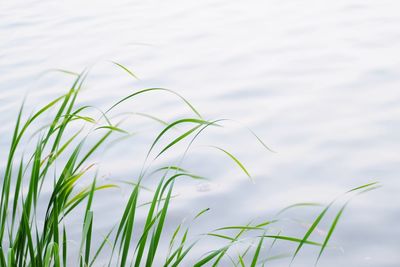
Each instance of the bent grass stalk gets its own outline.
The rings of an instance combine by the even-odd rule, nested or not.
[[[288,236],[273,232],[269,226],[279,224],[279,214],[289,209],[302,206],[321,206],[316,203],[303,203],[295,204],[284,209],[277,215],[278,219],[269,220],[259,223],[221,227],[204,234],[201,238],[190,241],[190,226],[185,227],[183,223],[178,225],[170,238],[164,234],[175,184],[182,178],[193,179],[205,179],[192,173],[178,165],[164,166],[152,169],[153,163],[167,151],[171,150],[178,144],[188,139],[188,144],[182,158],[186,157],[188,149],[200,134],[204,134],[208,127],[222,127],[221,123],[226,119],[210,121],[203,118],[190,102],[172,90],[161,88],[151,88],[140,90],[118,101],[105,112],[101,112],[98,120],[83,114],[90,106],[77,107],[76,99],[88,73],[85,71],[76,77],[75,81],[66,94],[50,102],[25,120],[23,118],[23,104],[19,110],[9,149],[1,182],[0,217],[0,266],[95,266],[99,258],[108,257],[108,266],[153,266],[159,263],[160,255],[166,255],[163,266],[188,266],[185,260],[195,266],[219,266],[224,259],[234,266],[264,266],[268,261],[287,257],[287,254],[271,255],[269,253],[274,244],[280,241],[298,244],[292,256],[292,263],[304,245],[319,246],[316,264],[326,248],[349,200],[339,209],[330,225],[328,233],[322,242],[310,240],[311,236],[337,200],[332,201],[320,213],[306,232],[303,237]],[[110,183],[106,184],[97,179],[97,175],[90,172],[95,167],[91,160],[92,156],[113,136],[117,134],[123,135],[128,133],[117,124],[112,124],[107,115],[123,102],[131,101],[138,95],[158,91],[171,93],[181,99],[193,113],[194,117],[185,118],[168,123],[150,114],[134,113],[162,123],[164,129],[156,136],[145,157],[142,170],[137,180],[118,184]],[[124,186],[132,186],[131,192],[116,226],[108,231],[101,242],[93,242],[93,227],[95,223],[95,214],[92,207],[97,191]],[[73,255],[69,246],[69,232],[68,217],[81,206],[84,211],[81,219],[82,225],[78,255]],[[198,242],[207,238],[215,238],[226,241],[226,245],[210,251],[196,260],[189,256],[192,251],[196,249]],[[252,179],[250,173],[242,162],[230,152],[218,146],[211,146],[226,155],[244,175]],[[182,125],[191,126],[188,130],[176,135],[158,150],[162,140],[167,137],[166,133]],[[344,194],[353,196],[377,188],[378,183],[370,183],[350,190]],[[244,240],[245,236],[255,241],[236,255],[229,253],[231,248]],[[158,176],[159,180],[154,192],[148,189],[141,183],[146,176]],[[31,141],[37,139],[35,148],[31,151],[18,152],[24,144],[24,138]],[[77,130],[70,125],[77,122],[93,125],[89,134],[84,135],[83,127]],[[33,127],[44,115],[52,117],[51,122],[34,131]],[[144,225],[139,225],[137,220],[138,208],[145,209],[145,218]],[[142,204],[142,189],[152,194],[151,201]],[[50,197],[44,197],[43,186],[53,183]],[[191,224],[210,210],[206,208],[195,215]],[[113,63],[135,78],[137,77],[127,68],[118,63]],[[266,149],[271,150],[253,131],[249,129],[252,134]],[[169,244],[168,251],[160,251],[160,243]],[[92,181],[89,185],[82,187],[84,177]],[[100,137],[91,137],[90,133],[103,131]],[[146,165],[152,154],[151,162]],[[44,198],[47,206],[42,205]],[[263,246],[268,243],[269,249]],[[34,132],[29,137],[29,131]]]

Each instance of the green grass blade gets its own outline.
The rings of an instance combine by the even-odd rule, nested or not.
[[[206,264],[219,255],[223,252],[229,247],[227,246],[220,249],[214,251],[210,253],[205,257],[203,258],[199,261],[194,264],[194,267],[200,267]]]
[[[318,262],[329,241],[331,236],[332,236],[333,232],[335,229],[339,220],[342,215],[344,210],[348,203],[347,201],[345,204],[345,206],[344,204],[336,215],[333,221],[322,245],[317,258],[315,265],[317,265]]]
[[[139,80],[139,78],[131,71],[126,67],[119,63],[112,61],[112,63],[123,69],[125,71],[131,76],[136,79]]]
[[[333,202],[330,203],[330,204],[326,206],[323,210],[317,217],[314,221],[312,225],[310,226],[308,230],[305,234],[303,238],[300,242],[293,255],[291,262],[293,262],[295,258],[304,244],[306,244],[308,241],[309,236],[311,235],[318,225],[329,209],[332,206]],[[282,238],[277,238],[280,239]]]
[[[148,267],[152,266],[155,255],[158,247],[165,221],[168,209],[174,183],[172,182],[169,187],[169,189],[165,200],[164,203],[157,227],[152,238],[150,245],[146,262],[146,266]],[[163,195],[162,191],[161,193],[161,197]]]
[[[248,177],[252,182],[254,182],[250,174],[241,162],[234,156],[229,152],[224,149],[215,146],[211,146],[223,152],[231,158],[240,168]]]
[[[257,247],[251,263],[251,267],[255,267],[257,264],[261,248],[263,243],[264,238],[263,235],[260,239],[260,240]]]
[[[202,117],[198,111],[196,110],[192,104],[179,94],[173,91],[173,90],[162,88],[148,88],[146,89],[140,90],[136,92],[125,97],[117,102],[109,108],[106,112],[107,113],[109,112],[117,106],[122,103],[138,95],[149,92],[156,91],[164,91],[175,95],[179,97],[199,118],[203,118]]]
[[[277,235],[263,235],[263,237],[269,238],[283,240],[298,243],[312,245],[318,246],[322,246],[322,244],[320,243],[308,240],[304,241],[303,239],[287,236]]]

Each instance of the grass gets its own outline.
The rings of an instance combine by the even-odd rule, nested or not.
[[[153,163],[162,155],[184,141],[188,143],[183,159],[193,142],[210,127],[220,127],[224,120],[211,121],[204,119],[188,101],[173,91],[161,88],[151,88],[137,91],[115,103],[96,120],[85,113],[92,107],[76,105],[76,101],[88,72],[78,74],[72,86],[66,94],[56,98],[25,119],[22,105],[16,120],[1,181],[0,220],[0,266],[98,266],[100,259],[107,259],[108,266],[159,266],[161,255],[166,255],[163,266],[216,266],[230,264],[234,266],[267,266],[269,262],[290,256],[292,263],[304,246],[319,246],[316,264],[326,249],[346,206],[352,197],[379,187],[378,183],[371,183],[351,189],[324,207],[307,230],[302,236],[289,236],[277,230],[280,222],[280,214],[289,209],[301,206],[320,206],[314,203],[299,203],[286,208],[270,220],[223,227],[209,231],[201,237],[190,237],[190,228],[208,209],[201,210],[193,219],[190,225],[178,224],[171,236],[167,236],[166,226],[175,184],[182,178],[193,179],[204,178],[181,168],[180,164],[152,169]],[[167,123],[151,115],[136,113],[162,123],[165,127],[154,139],[145,157],[142,169],[135,180],[123,185],[101,182],[91,158],[115,135],[128,133],[117,124],[113,124],[108,115],[122,103],[149,92],[166,92],[176,95],[192,112],[194,116]],[[116,225],[107,232],[101,242],[94,242],[94,199],[100,190],[107,190],[118,186],[132,187],[131,191]],[[346,199],[336,214],[323,241],[310,240],[313,234],[337,201]],[[226,243],[221,247],[210,251],[195,259],[189,256],[198,248],[199,240],[214,238]],[[78,254],[70,249],[70,234],[73,228],[69,222],[69,217],[82,222]],[[280,242],[294,243],[296,248],[291,254],[270,255],[271,248]],[[213,147],[222,152],[245,176],[252,177],[245,166],[236,156],[221,147]],[[151,191],[151,200],[146,202],[143,197],[143,191],[150,192],[142,183],[149,176],[158,176],[158,185]],[[172,130],[182,125],[190,126],[189,130],[177,133],[163,146],[161,141],[167,138]],[[44,117],[51,118],[51,122],[34,131]],[[89,126],[89,133],[82,128],[73,127],[77,121]],[[144,224],[138,223],[137,217],[139,212],[146,214]],[[23,149],[27,142],[31,144],[35,140],[34,149]],[[250,130],[261,145],[269,149],[254,132]],[[129,69],[117,63],[116,65],[135,77]],[[44,189],[49,187],[52,192],[46,193]],[[162,244],[167,244],[168,250],[163,249]],[[102,134],[92,136],[93,132]],[[251,239],[250,243],[242,241]]]

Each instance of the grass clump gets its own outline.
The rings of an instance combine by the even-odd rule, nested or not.
[[[190,255],[197,247],[199,241],[190,237],[190,227],[179,223],[171,236],[165,236],[165,230],[175,183],[179,178],[204,179],[184,169],[179,165],[168,165],[152,169],[152,163],[167,151],[173,149],[177,144],[187,140],[188,144],[182,158],[199,135],[209,127],[220,127],[224,120],[211,121],[204,119],[196,109],[184,98],[171,90],[160,88],[151,88],[137,91],[115,103],[97,119],[84,114],[91,106],[77,106],[76,101],[86,76],[86,72],[77,76],[73,85],[66,94],[53,100],[25,119],[21,108],[17,117],[1,181],[0,220],[0,266],[98,266],[105,258],[107,266],[197,266],[216,266],[230,264],[234,266],[264,266],[268,261],[290,256],[294,260],[304,246],[316,246],[320,247],[316,262],[322,256],[349,200],[356,195],[376,188],[379,184],[371,183],[350,190],[343,195],[347,200],[331,222],[328,233],[321,242],[310,240],[311,236],[336,201],[325,206],[304,234],[298,237],[285,235],[278,230],[279,214],[273,219],[241,225],[222,227],[204,234],[202,238],[216,238],[226,243],[221,247],[210,251],[195,260]],[[94,220],[93,201],[98,191],[113,188],[118,184],[100,182],[90,158],[116,133],[127,133],[117,124],[113,124],[108,117],[108,113],[119,105],[138,96],[153,91],[164,91],[177,95],[191,110],[194,116],[166,123],[150,115],[142,114],[165,124],[164,129],[156,136],[145,157],[144,166],[135,180],[130,182],[132,188],[117,224],[107,233],[101,242],[94,242]],[[73,229],[68,220],[79,209],[82,223],[78,252],[70,251],[70,233]],[[291,255],[269,255],[272,247],[279,242],[291,242],[297,247]],[[143,204],[144,179],[151,175],[159,177],[157,184],[151,193],[151,199]],[[233,154],[222,148],[214,147],[227,156],[246,176],[251,177],[247,169]],[[177,134],[158,150],[162,140],[174,129],[182,125],[190,126],[189,130]],[[43,117],[51,117],[51,122],[33,132]],[[89,132],[83,128],[73,127],[74,122],[82,122],[92,126]],[[139,224],[137,220],[138,212],[145,212],[144,224]],[[30,144],[36,140],[32,149],[23,150],[24,140]],[[295,204],[285,209],[301,206],[315,206],[311,203]],[[209,210],[205,208],[193,218],[193,222]],[[94,131],[101,132],[100,136],[93,137],[89,134]],[[168,250],[161,251],[161,243],[168,245]],[[260,138],[251,131],[260,143],[267,148]],[[231,248],[239,245],[239,249],[231,253]],[[126,67],[116,64],[122,68],[131,73]],[[245,238],[252,242],[243,244]],[[166,255],[164,260],[160,260],[162,255]],[[50,186],[50,192],[44,190]]]

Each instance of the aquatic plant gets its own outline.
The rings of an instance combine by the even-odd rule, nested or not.
[[[182,158],[200,134],[204,134],[209,127],[220,127],[224,120],[207,120],[185,99],[174,91],[161,88],[150,88],[137,91],[117,102],[96,119],[84,113],[92,107],[76,105],[76,100],[88,73],[79,74],[67,93],[53,100],[25,119],[22,105],[17,117],[1,181],[0,220],[0,266],[7,266],[96,266],[99,259],[106,259],[109,266],[152,266],[161,264],[165,266],[188,266],[188,262],[197,267],[205,265],[218,266],[224,261],[236,266],[263,266],[266,262],[289,255],[269,255],[270,248],[279,242],[288,242],[296,244],[296,249],[290,256],[293,261],[304,246],[319,246],[316,262],[321,257],[348,203],[353,196],[377,188],[378,183],[369,183],[350,190],[324,207],[301,237],[288,236],[278,230],[279,214],[268,220],[223,227],[205,233],[201,238],[216,238],[226,242],[224,246],[210,251],[197,259],[190,258],[190,253],[197,248],[198,240],[190,238],[190,225],[178,224],[171,237],[164,234],[175,183],[179,182],[178,178],[199,179],[203,178],[184,169],[179,164],[162,166],[155,169],[147,162],[153,162],[167,151],[171,150],[179,143],[187,140],[187,146]],[[98,177],[91,159],[115,133],[127,133],[117,124],[113,124],[108,115],[121,104],[143,94],[162,91],[174,94],[192,111],[193,116],[166,123],[163,130],[157,134],[146,155],[143,167],[136,179],[129,181],[129,184],[105,183]],[[123,211],[114,228],[110,229],[101,242],[93,242],[94,213],[93,208],[94,199],[100,190],[108,190],[119,186],[126,186],[131,190]],[[346,199],[330,223],[329,229],[322,241],[311,240],[311,236],[338,199]],[[71,252],[69,238],[72,227],[67,220],[74,216],[81,216],[82,226],[80,231],[79,252]],[[151,201],[145,202],[142,197],[144,189],[143,182],[149,176],[158,177],[158,183],[151,191]],[[245,176],[251,177],[244,164],[235,156],[223,148],[215,147],[231,160]],[[187,130],[173,132],[174,136],[161,147],[161,140],[167,138],[172,130],[183,125],[191,127]],[[138,212],[146,214],[144,224],[140,225],[136,220]],[[294,207],[316,205],[311,203],[299,203],[286,208],[282,212]],[[42,117],[51,118],[50,122],[38,128]],[[208,211],[204,208],[193,218],[193,222]],[[168,243],[169,251],[161,251],[160,243]],[[231,248],[240,244],[239,253],[230,253]],[[33,149],[23,149],[26,143],[31,144],[35,141]],[[91,127],[76,127],[75,122],[81,122]],[[269,148],[251,131],[263,147]],[[134,76],[125,66],[117,65]],[[243,243],[244,237],[252,242]],[[159,121],[150,115],[141,114]],[[167,255],[161,262],[161,255]],[[92,136],[93,132],[102,134]],[[50,192],[43,190],[51,187]]]

